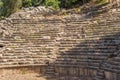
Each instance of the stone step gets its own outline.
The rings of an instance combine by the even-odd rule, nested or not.
[[[54,74],[56,72],[52,71],[47,71],[46,74]]]

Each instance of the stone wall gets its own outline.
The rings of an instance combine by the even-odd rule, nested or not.
[[[54,69],[56,68],[56,70],[52,72],[57,76],[62,77],[61,72],[63,75],[64,71],[66,76],[70,76],[69,74],[71,70],[75,71],[75,75],[77,73],[78,76],[72,76],[71,80],[78,80],[80,78],[79,74],[90,76],[91,72],[93,74],[92,77],[99,76],[97,72],[104,74],[100,77],[103,77],[105,73],[120,73],[120,57],[119,53],[120,49],[120,10],[118,9],[114,9],[111,13],[107,13],[103,15],[97,17],[91,18],[85,18],[82,16],[78,14],[74,14],[61,16],[56,15],[48,16],[36,14],[27,14],[22,17],[18,15],[22,13],[17,13],[17,16],[12,16],[8,18],[5,20],[1,21],[0,32],[1,36],[0,43],[1,47],[0,48],[0,68],[9,67],[32,66],[51,65]],[[83,73],[77,72],[76,73],[77,69],[82,70]],[[66,80],[70,80],[69,78],[66,78]],[[59,80],[64,80],[64,78],[63,78]],[[117,79],[112,79],[115,80],[119,80]],[[62,73],[61,71],[62,68]],[[87,69],[87,74],[86,72]]]

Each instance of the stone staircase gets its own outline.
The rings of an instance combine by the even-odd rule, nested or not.
[[[50,80],[54,80],[56,77],[54,64],[51,64],[47,66],[46,74],[45,74],[47,79]]]
[[[120,60],[120,56],[116,56],[116,57],[111,58],[107,60],[103,63],[102,69],[105,71],[111,71],[115,73],[118,73],[119,75],[120,71],[120,62],[119,64]]]
[[[105,80],[105,75],[104,70],[98,70],[94,79],[92,80]]]

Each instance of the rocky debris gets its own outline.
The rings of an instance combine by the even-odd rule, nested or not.
[[[1,37],[10,36],[12,33],[13,32],[12,29],[13,26],[10,21],[12,20],[7,19],[5,20],[1,20],[0,23],[0,35]]]
[[[57,13],[57,10],[53,9],[55,8],[50,7],[46,8],[45,6],[40,6],[36,7],[32,7],[26,8],[22,8],[20,12],[17,12],[11,15],[9,18],[17,18],[28,19],[36,15],[39,16],[37,15],[41,16],[44,15],[45,16],[49,16]]]

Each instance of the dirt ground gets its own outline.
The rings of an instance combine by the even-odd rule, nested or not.
[[[45,78],[41,77],[37,77],[37,74],[30,73],[28,74],[13,74],[15,75],[12,74],[0,75],[0,80],[47,80]]]
[[[23,70],[15,70],[9,69],[11,70],[0,70],[0,80],[47,80],[43,77],[40,77],[40,74],[30,71],[26,70],[27,69]]]

